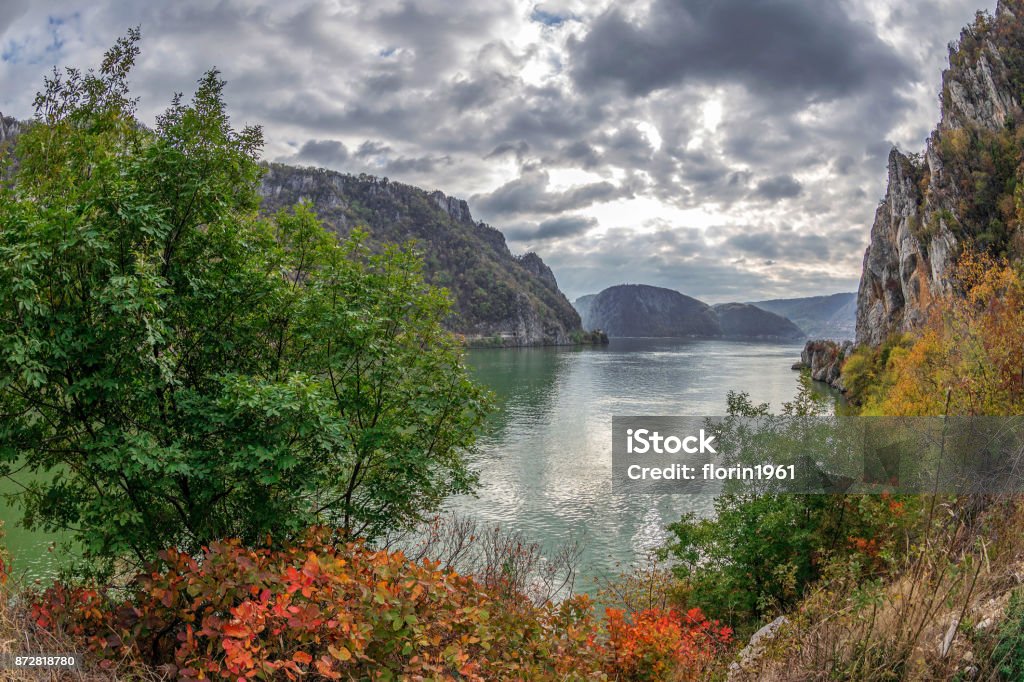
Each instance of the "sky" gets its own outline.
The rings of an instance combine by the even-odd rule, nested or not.
[[[216,66],[228,82],[226,96],[234,124],[262,124],[266,159],[381,176],[467,199],[474,217],[503,230],[513,254],[535,251],[550,265],[569,299],[623,282],[670,287],[710,302],[819,295],[856,289],[874,212],[885,191],[887,153],[892,147],[919,152],[938,119],[938,95],[948,45],[979,9],[994,10],[995,0],[720,0],[554,1],[338,0],[180,0],[165,3],[128,0],[3,0],[0,4],[0,113],[24,119],[32,116],[32,98],[53,66],[95,67],[106,49],[131,26],[142,27],[142,53],[130,82],[143,120],[151,124],[177,91],[189,94],[204,71]]]

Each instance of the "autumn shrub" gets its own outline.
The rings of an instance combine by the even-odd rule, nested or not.
[[[332,544],[326,531],[318,531],[301,543],[280,549],[249,549],[232,540],[213,544],[197,559],[170,549],[161,555],[161,564],[140,575],[123,596],[99,589],[56,585],[34,597],[33,617],[37,627],[76,640],[106,667],[126,657],[169,672],[179,679],[294,679],[303,675],[329,679],[491,679],[570,680],[600,679],[643,680],[672,679],[708,666],[729,642],[731,633],[695,610],[685,614],[648,610],[627,618],[619,611],[609,611],[606,622],[596,617],[586,595],[538,605],[507,590],[492,588],[430,562],[412,563],[400,552],[375,551],[359,543]]]
[[[754,631],[768,619],[794,606],[832,562],[840,561],[854,568],[866,580],[885,572],[916,532],[921,516],[912,512],[920,507],[920,498],[860,495],[762,493],[740,487],[726,490],[714,499],[715,515],[705,519],[689,513],[668,527],[669,537],[662,553],[672,561],[671,570],[685,586],[687,606],[697,606],[745,634]],[[729,418],[718,428],[730,428],[731,418],[754,419],[773,426],[757,431],[765,439],[744,441],[744,452],[748,454],[763,446],[767,458],[783,457],[795,443],[798,447],[804,417],[817,418],[824,408],[805,385],[793,402],[784,405],[781,415],[771,416],[768,404],[754,405],[746,394],[729,394]],[[739,442],[736,436],[720,437],[720,443]]]
[[[914,416],[951,414],[960,415],[1011,415],[1024,413],[1024,286],[1020,269],[1006,260],[968,250],[961,255],[953,272],[953,291],[937,299],[924,326],[911,343],[901,342],[882,359],[880,351],[860,350],[861,354],[878,358],[869,363],[854,357],[844,366],[843,375],[855,399],[863,404],[863,414]]]
[[[617,679],[632,680],[659,680],[669,678],[677,680],[697,680],[706,679],[705,673],[715,660],[717,654],[731,642],[732,630],[706,618],[700,609],[694,608],[684,613],[673,610],[650,609],[636,613],[629,620],[622,610],[608,609],[606,613],[609,656],[607,666],[608,673]]]

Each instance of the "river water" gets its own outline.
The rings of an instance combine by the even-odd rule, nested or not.
[[[498,407],[481,438],[474,459],[482,481],[477,495],[451,498],[447,509],[475,518],[485,525],[521,532],[527,538],[552,549],[573,538],[583,545],[578,588],[592,590],[595,579],[610,576],[665,540],[665,526],[687,511],[706,516],[713,510],[710,496],[628,496],[611,494],[611,421],[613,415],[720,415],[725,412],[727,391],[746,391],[755,402],[768,402],[776,409],[796,395],[799,375],[789,368],[799,356],[802,345],[668,339],[614,339],[606,347],[473,350],[468,361],[476,377],[496,394]],[[46,578],[54,573],[62,550],[54,545],[55,537],[18,528],[19,510],[0,500],[0,513],[17,569],[31,577]],[[16,490],[9,481],[0,481],[0,494]]]
[[[665,540],[665,526],[687,512],[710,515],[713,501],[709,496],[665,495],[631,496],[611,493],[611,425],[613,416],[646,415],[723,415],[728,391],[746,391],[755,402],[769,402],[776,411],[796,395],[799,375],[790,366],[798,359],[803,344],[617,338],[605,347],[480,350],[469,353],[469,362],[478,379],[496,393],[499,409],[479,443],[476,462],[482,484],[476,497],[454,497],[447,507],[488,524],[519,532],[551,549],[573,538],[583,545],[578,588],[591,591],[595,579],[611,576]]]

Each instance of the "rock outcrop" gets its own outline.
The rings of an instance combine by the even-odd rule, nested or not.
[[[853,344],[850,340],[840,343],[830,340],[819,339],[807,341],[801,355],[801,360],[792,367],[796,369],[809,369],[812,379],[826,383],[841,391],[846,390],[842,383],[841,370],[843,363],[853,348]]]
[[[0,113],[0,146],[17,136],[20,132],[22,128],[22,124],[18,120],[11,117],[7,117]]]
[[[952,268],[965,242],[1012,256],[1024,252],[1014,195],[1020,144],[1014,142],[1013,130],[1023,122],[1021,100],[1024,65],[1024,0],[1000,0],[994,18],[980,15],[977,22],[964,30],[955,49],[951,49],[949,67],[943,74],[941,119],[921,155],[906,155],[895,149],[888,156],[888,190],[875,215],[858,293],[856,332],[857,344],[879,345],[890,334],[914,330],[923,322],[935,297],[950,291]]]
[[[574,344],[586,339],[579,316],[560,290],[552,271],[535,252],[516,257],[510,252],[501,231],[473,219],[467,202],[437,191],[427,192],[419,188],[367,175],[355,176],[322,169],[270,164],[262,183],[263,211],[271,212],[309,200],[324,224],[342,236],[359,226],[368,230],[371,247],[377,248],[386,243],[404,244],[412,240],[423,256],[427,280],[448,289],[453,299],[453,313],[448,322],[449,328],[465,337],[471,345],[525,346]]]
[[[714,311],[718,318],[723,337],[727,339],[779,341],[793,341],[806,339],[806,335],[802,329],[788,319],[750,304],[740,303],[726,303],[713,306]]]

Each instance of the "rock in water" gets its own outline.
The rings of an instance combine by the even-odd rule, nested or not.
[[[830,340],[811,340],[806,342],[805,346],[801,354],[801,362],[793,365],[793,369],[809,369],[812,379],[826,383],[842,391],[846,390],[842,382],[841,372],[842,364],[853,348],[853,344],[850,340],[840,343]]]

